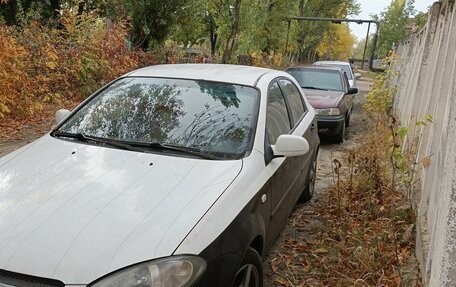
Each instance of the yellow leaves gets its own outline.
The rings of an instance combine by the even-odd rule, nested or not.
[[[281,286],[293,286],[293,284],[287,279],[283,277],[278,277],[274,280],[274,284],[279,284]]]
[[[43,109],[45,105],[57,105],[60,101],[80,99],[89,95],[101,86],[119,76],[140,66],[145,66],[155,64],[156,60],[154,56],[141,51],[132,51],[127,48],[125,40],[128,33],[127,24],[122,22],[112,25],[108,30],[105,24],[106,19],[89,12],[77,17],[77,10],[67,6],[62,12],[60,26],[64,29],[57,29],[43,25],[38,22],[32,22],[18,30],[14,27],[10,27],[0,24],[0,118],[8,113],[17,116],[24,116]]]
[[[58,64],[52,61],[48,61],[47,63],[46,61],[46,65],[49,69],[54,70],[56,67],[57,65]]]
[[[325,33],[324,38],[320,45],[317,49],[317,53],[324,59],[339,60],[345,60],[352,55],[352,48],[356,41],[355,37],[351,33],[348,25],[344,24],[331,24],[331,28]]]
[[[429,168],[431,162],[431,158],[429,157],[424,157],[422,160],[423,167],[426,169],[428,169],[428,166]]]
[[[315,254],[324,254],[328,253],[328,250],[325,248],[319,248],[315,250],[312,252]]]

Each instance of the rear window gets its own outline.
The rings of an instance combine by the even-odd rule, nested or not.
[[[346,74],[348,79],[351,80],[353,79],[353,75],[350,66],[346,65],[340,65],[336,64],[332,65],[326,64],[318,64],[322,66],[334,67],[341,68]]]

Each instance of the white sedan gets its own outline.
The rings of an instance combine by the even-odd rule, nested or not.
[[[141,69],[120,77],[97,92],[72,111],[61,110],[57,114],[58,125],[50,134],[0,159],[0,287],[62,287],[67,286],[120,287],[263,286],[262,257],[280,231],[298,199],[309,200],[313,195],[319,141],[317,132],[315,112],[305,98],[297,82],[287,73],[268,69],[240,66],[204,65],[161,65]]]

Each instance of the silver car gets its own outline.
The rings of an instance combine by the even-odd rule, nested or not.
[[[356,79],[359,79],[362,75],[358,73],[353,73],[353,72],[352,68],[349,62],[339,61],[318,61],[313,64],[313,65],[320,66],[332,66],[340,68],[346,73],[350,86],[350,88],[357,88]]]

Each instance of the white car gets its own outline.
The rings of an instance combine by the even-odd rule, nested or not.
[[[97,92],[72,111],[58,111],[56,118],[59,123],[53,131],[34,142],[0,159],[0,287],[62,287],[66,286],[115,287],[173,287],[262,286],[263,275],[261,258],[276,237],[299,198],[307,200],[313,195],[319,141],[317,133],[315,112],[304,97],[298,83],[287,73],[268,69],[239,66],[203,65],[161,65],[137,70],[119,78]]]
[[[351,88],[357,88],[357,85],[356,80],[360,78],[361,74],[357,73],[353,73],[352,67],[351,66],[349,62],[339,61],[318,61],[313,64],[313,65],[320,66],[330,66],[337,67],[343,69],[346,74]]]

